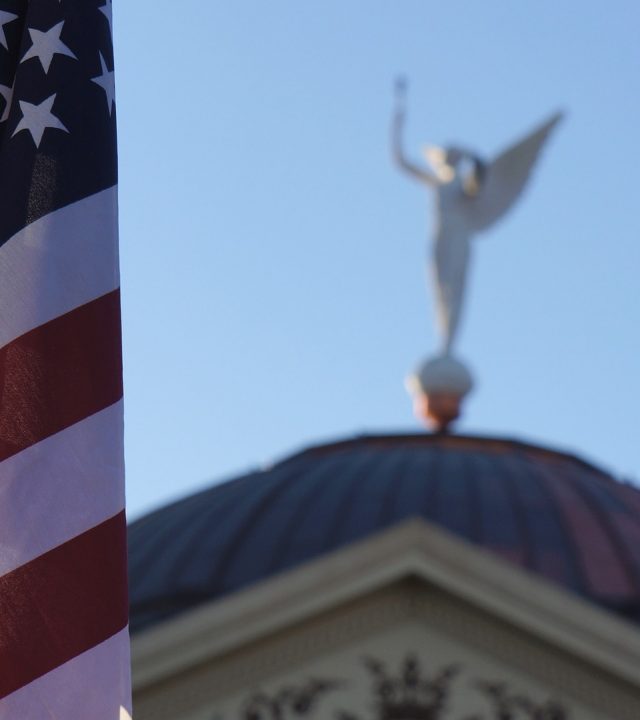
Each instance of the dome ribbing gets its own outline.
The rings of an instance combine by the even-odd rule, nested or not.
[[[512,440],[440,435],[403,435],[399,436],[366,436],[310,448],[268,468],[212,487],[160,509],[132,523],[129,530],[130,561],[131,625],[133,632],[211,600],[219,598],[383,530],[412,517],[420,517],[481,548],[544,577],[600,605],[640,621],[640,492],[576,457]]]

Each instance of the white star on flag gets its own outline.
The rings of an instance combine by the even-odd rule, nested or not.
[[[0,44],[6,49],[8,49],[8,46],[4,29],[4,25],[9,23],[18,18],[18,15],[6,11],[0,10]]]
[[[48,128],[63,130],[68,133],[68,130],[56,116],[52,114],[51,110],[57,94],[53,94],[39,104],[34,104],[23,101],[19,101],[20,108],[23,114],[23,116],[12,136],[12,137],[21,131],[26,130],[30,132],[37,148],[39,147],[44,131]]]
[[[111,34],[113,34],[112,21],[112,0],[105,0],[105,4],[99,8],[100,12],[105,16],[108,22]]]
[[[20,62],[24,62],[30,58],[37,57],[40,61],[45,72],[48,73],[54,54],[59,54],[67,56],[77,60],[75,54],[61,41],[60,37],[64,23],[64,21],[62,21],[45,32],[29,28],[29,33],[33,44],[24,56]]]
[[[11,101],[13,93],[13,88],[4,85],[0,85],[0,95],[5,101],[5,106],[3,112],[1,117],[0,115],[0,122],[5,122],[8,118],[11,105]]]
[[[105,93],[109,111],[110,116],[111,115],[115,99],[115,88],[114,71],[108,71],[102,53],[99,53],[100,60],[102,71],[102,75],[92,78],[92,81],[101,87]]]

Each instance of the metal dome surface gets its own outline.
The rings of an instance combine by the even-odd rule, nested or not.
[[[129,529],[131,626],[134,632],[340,548],[416,515],[478,546],[545,577],[615,612],[640,621],[640,492],[574,456],[511,440],[423,434],[368,436],[309,448],[266,469],[214,486],[162,508],[132,523]]]

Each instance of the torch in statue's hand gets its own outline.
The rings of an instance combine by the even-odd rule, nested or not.
[[[394,86],[396,105],[396,117],[403,117],[405,111],[407,91],[408,84],[405,76],[400,75],[396,77]]]

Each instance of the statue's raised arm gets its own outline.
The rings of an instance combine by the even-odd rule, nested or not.
[[[406,102],[406,81],[402,78],[398,78],[395,85],[396,105],[392,123],[391,136],[391,145],[393,158],[399,168],[414,178],[428,185],[433,186],[437,185],[438,179],[425,168],[419,166],[409,160],[405,154],[404,149],[403,138],[406,112],[405,108]]]

